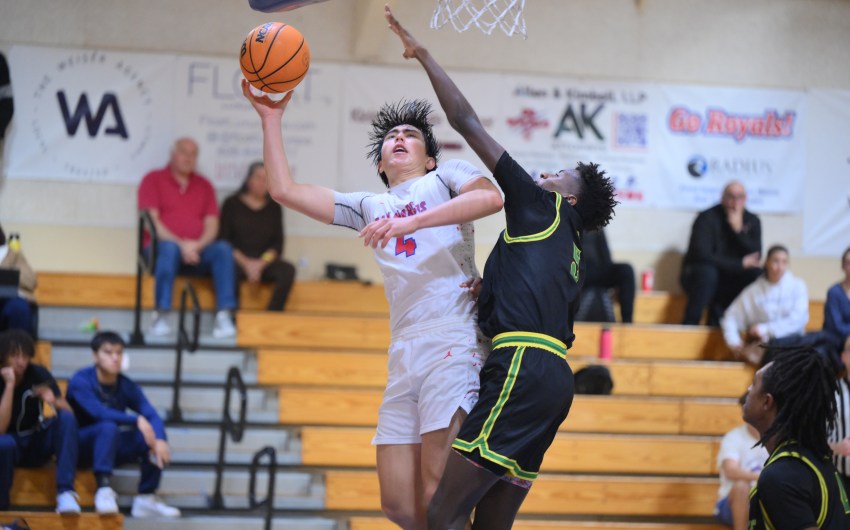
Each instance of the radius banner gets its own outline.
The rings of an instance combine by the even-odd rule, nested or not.
[[[800,212],[806,166],[804,124],[805,92],[663,85],[659,87],[661,96],[654,114],[655,119],[663,121],[656,149],[659,171],[665,193],[659,197],[655,206],[667,208],[703,209],[719,202],[721,190],[728,181],[737,180],[744,184],[748,193],[747,208],[759,212],[785,213]]]

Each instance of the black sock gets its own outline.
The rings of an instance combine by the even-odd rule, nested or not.
[[[102,473],[95,473],[95,477],[97,488],[110,487],[110,475]]]

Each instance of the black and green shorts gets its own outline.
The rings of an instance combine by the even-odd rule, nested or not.
[[[478,401],[463,424],[452,446],[465,457],[500,476],[507,475],[529,481],[536,479],[545,452],[551,444],[561,424],[567,416],[574,396],[573,374],[566,360],[566,344],[546,335],[527,332],[510,332],[497,335],[493,340],[491,353],[480,373],[481,384]]]

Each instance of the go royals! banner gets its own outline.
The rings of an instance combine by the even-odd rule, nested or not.
[[[614,178],[623,207],[702,209],[718,202],[722,185],[731,180],[742,180],[749,192],[749,208],[759,212],[799,212],[804,179],[807,174],[803,92],[580,81],[554,77],[463,72],[452,74],[473,104],[489,132],[532,174],[575,166],[578,161],[595,161]],[[199,170],[223,190],[238,187],[249,163],[262,157],[262,136],[258,117],[239,91],[240,74],[237,59],[15,46],[9,55],[16,114],[4,158],[8,178],[137,184],[144,173],[167,164],[169,147],[177,136],[193,136],[200,145]],[[419,97],[437,101],[422,69],[314,63],[287,109],[283,126],[287,153],[296,178],[343,190],[383,190],[374,168],[366,158],[369,122],[382,103]],[[480,166],[480,162],[436,107],[434,116],[436,137],[443,143],[443,158],[464,158]]]

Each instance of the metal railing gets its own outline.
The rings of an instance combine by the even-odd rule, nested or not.
[[[184,350],[193,353],[198,350],[199,344],[201,310],[196,291],[190,282],[186,282],[182,288],[181,296],[176,348],[175,371],[173,381],[172,404],[168,416],[168,421],[175,422],[183,421],[182,412],[180,405],[180,394],[182,383],[182,364]],[[186,328],[187,298],[191,301],[192,324],[191,335]]]
[[[264,530],[271,530],[272,526],[272,520],[274,509],[275,487],[277,468],[276,452],[274,447],[266,446],[254,454],[251,464],[250,471],[249,494],[249,505],[251,509],[265,508],[264,521]],[[267,470],[268,476],[266,494],[265,498],[260,501],[256,500],[255,488],[258,468],[264,456],[268,456]]]
[[[247,409],[247,391],[239,369],[233,365],[228,371],[225,390],[224,405],[220,427],[220,436],[218,456],[215,467],[216,475],[215,491],[211,501],[211,509],[225,509],[222,493],[221,494],[227,434],[235,442],[241,442],[244,433]],[[235,385],[239,393],[240,405],[239,419],[235,422],[230,413],[231,395]]]
[[[137,249],[137,260],[136,281],[134,313],[134,324],[133,331],[130,337],[130,344],[135,346],[144,345],[145,341],[144,336],[141,330],[142,281],[145,273],[152,274],[156,262],[158,237],[156,227],[150,214],[146,211],[142,211],[139,215]],[[144,246],[144,236],[146,228],[150,236],[150,252],[146,253]]]

